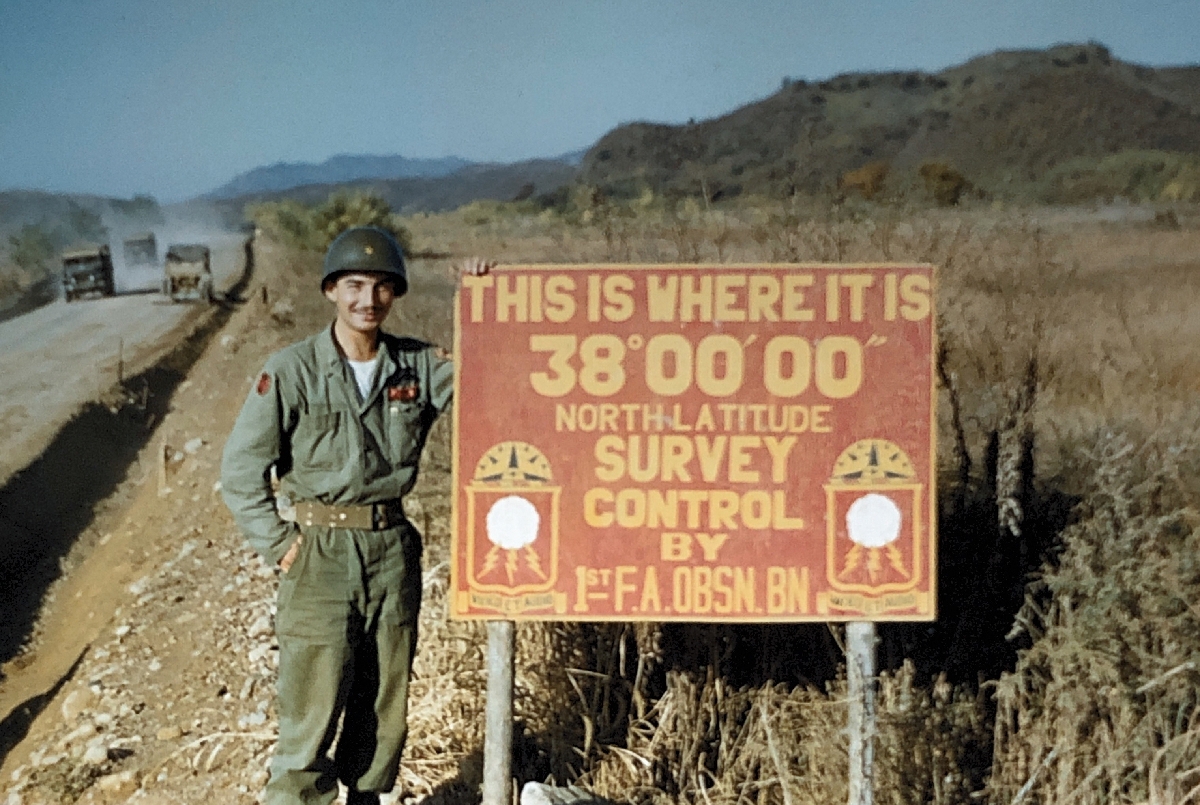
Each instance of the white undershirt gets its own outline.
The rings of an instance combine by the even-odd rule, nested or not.
[[[366,361],[355,361],[347,358],[347,362],[353,371],[360,394],[360,398],[365,401],[369,397],[374,385],[376,370],[379,363],[379,352],[376,357]]]

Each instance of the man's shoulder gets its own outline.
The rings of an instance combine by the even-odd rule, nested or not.
[[[318,343],[324,333],[318,332],[302,340],[289,345],[272,354],[267,360],[268,369],[278,372],[314,366],[318,360],[319,347]]]

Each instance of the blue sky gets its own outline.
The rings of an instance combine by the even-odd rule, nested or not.
[[[506,161],[557,154],[588,146],[615,125],[634,120],[678,122],[715,116],[776,91],[782,77],[817,79],[848,71],[942,68],[995,49],[1043,47],[1059,42],[1095,40],[1108,45],[1119,59],[1153,65],[1200,63],[1200,0],[455,0],[0,0],[0,190],[18,187],[124,196],[147,192],[169,202],[211,190],[244,170],[278,161],[319,161],[341,152]]]

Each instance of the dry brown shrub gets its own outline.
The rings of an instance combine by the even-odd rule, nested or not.
[[[1014,628],[1034,639],[1012,672],[1002,679],[997,690],[996,757],[991,786],[992,800],[1073,803],[1181,803],[1195,798],[1200,707],[1197,694],[1200,611],[1194,603],[1200,584],[1200,535],[1195,482],[1195,419],[1182,428],[1141,435],[1135,429],[1097,433],[1088,460],[1091,479],[1076,522],[1063,533],[1064,553],[1031,591]]]
[[[864,198],[869,200],[875,198],[883,189],[885,180],[890,172],[890,165],[883,161],[873,161],[855,170],[844,173],[838,178],[838,189],[843,192],[857,192]]]
[[[581,782],[608,796],[638,802],[738,803],[844,803],[847,793],[846,691],[843,679],[834,680],[827,690],[767,682],[733,689],[718,675],[668,672],[665,691],[644,716],[633,721],[624,744],[606,746]],[[916,685],[914,667],[907,663],[895,673],[881,676],[878,734],[876,741],[876,781],[881,801],[892,803],[965,803],[971,790],[970,776],[962,773],[985,722],[982,702],[941,681],[928,688]]]
[[[919,174],[924,182],[928,196],[938,204],[942,206],[952,206],[958,204],[964,194],[972,189],[972,184],[960,171],[949,165],[939,162],[926,162],[919,167]]]

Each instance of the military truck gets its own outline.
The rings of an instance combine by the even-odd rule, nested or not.
[[[137,234],[125,239],[123,245],[123,253],[126,266],[135,266],[156,265],[158,261],[157,245],[155,236],[151,231]]]
[[[111,296],[115,293],[114,272],[110,249],[107,244],[89,244],[78,246],[62,253],[64,298],[68,303],[89,294],[97,294],[101,296]]]
[[[163,293],[174,302],[194,300],[209,302],[213,302],[213,281],[211,271],[209,247],[201,244],[174,244],[167,249],[164,266]]]

